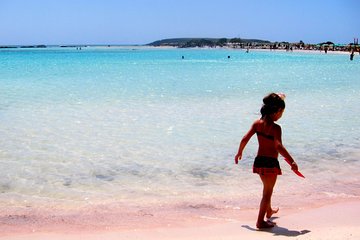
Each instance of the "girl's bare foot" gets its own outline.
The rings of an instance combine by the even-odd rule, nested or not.
[[[268,211],[266,214],[266,218],[268,218],[268,219],[272,217],[272,215],[277,213],[279,210],[279,208],[274,209],[276,210],[271,209],[271,211]]]
[[[273,223],[269,222],[262,221],[262,222],[256,224],[256,226],[258,229],[271,228],[275,226]]]

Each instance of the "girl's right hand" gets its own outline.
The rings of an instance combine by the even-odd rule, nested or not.
[[[238,153],[235,157],[235,164],[238,164],[238,161],[241,160],[242,156],[243,155]]]

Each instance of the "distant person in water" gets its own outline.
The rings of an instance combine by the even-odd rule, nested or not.
[[[354,57],[354,49],[352,49],[350,56],[350,60],[352,61]]]
[[[259,212],[256,227],[260,229],[274,227],[275,224],[269,220],[264,222],[265,214],[268,220],[273,214],[277,213],[279,209],[273,209],[271,205],[271,199],[277,176],[282,174],[278,159],[279,152],[285,159],[291,167],[292,170],[298,170],[298,167],[294,160],[283,145],[281,137],[281,128],[278,124],[274,123],[281,118],[285,108],[284,94],[278,94],[272,93],[263,98],[263,105],[261,109],[261,118],[255,121],[248,132],[244,136],[241,141],[238,151],[235,157],[235,163],[238,164],[238,162],[242,157],[243,151],[248,142],[254,134],[257,134],[258,144],[258,151],[253,166],[253,172],[259,174],[261,180],[263,184],[263,195],[260,204]]]

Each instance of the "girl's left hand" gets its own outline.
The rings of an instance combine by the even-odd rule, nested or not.
[[[291,170],[296,171],[298,170],[298,166],[294,161],[291,165]]]

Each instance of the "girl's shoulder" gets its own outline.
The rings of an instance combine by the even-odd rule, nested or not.
[[[274,123],[274,128],[279,129],[281,129],[281,126],[278,124],[274,122],[273,125]]]
[[[281,127],[281,126],[276,123],[273,123],[273,131],[276,133],[281,134],[281,130],[282,132]]]
[[[254,122],[254,124],[258,124],[257,125],[265,123],[264,122],[264,120],[262,119],[256,119]]]
[[[263,130],[268,129],[266,130],[270,132],[275,131],[280,131],[281,133],[281,126],[274,122],[268,123],[264,120],[262,119],[258,119],[254,121],[253,126],[254,131]]]
[[[262,125],[264,121],[262,119],[258,119],[254,121],[252,127],[253,125],[253,128],[257,129],[258,127]]]

